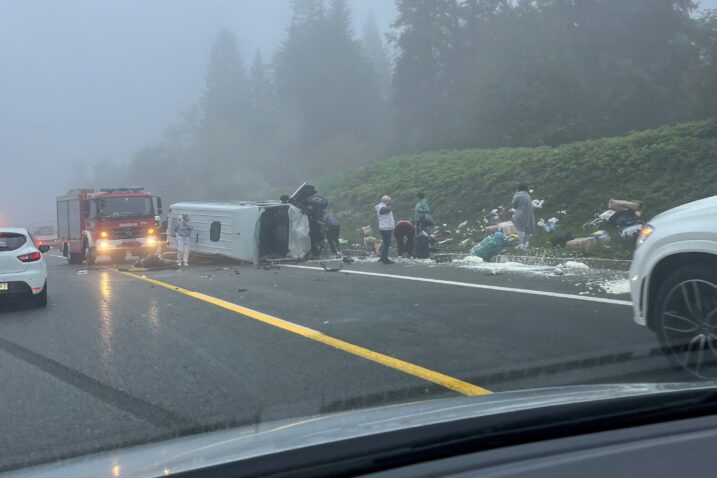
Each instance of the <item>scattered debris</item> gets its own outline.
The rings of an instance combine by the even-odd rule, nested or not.
[[[487,262],[488,261],[500,252],[505,243],[505,235],[499,231],[488,237],[472,248],[470,252],[471,256],[476,256]]]
[[[214,275],[201,275],[200,278],[203,279],[210,279],[210,280],[214,278]]]
[[[354,259],[352,257],[344,256],[342,259],[343,262],[347,264],[350,264],[354,262]]]
[[[364,226],[358,229],[357,232],[359,235],[368,236],[372,235],[373,232],[371,226],[369,225],[365,226]]]
[[[447,254],[444,254],[440,255],[435,255],[432,259],[437,263],[451,263],[453,260],[452,256]]]
[[[324,271],[329,272],[336,272],[341,270],[343,266],[343,264],[339,264],[339,267],[327,267],[325,263],[323,262],[318,263],[320,264]]]
[[[595,248],[598,243],[596,237],[584,237],[582,238],[577,238],[566,242],[566,248],[569,250],[573,250],[583,252],[587,252]]]
[[[77,272],[76,270],[76,275],[86,275],[88,272],[88,270],[78,270]]]
[[[641,231],[644,226],[641,224],[636,224],[631,226],[623,228],[618,232],[623,239],[630,240],[636,239],[639,235]]]
[[[552,238],[550,242],[553,247],[566,247],[566,243],[572,240],[573,238],[572,234],[570,232],[566,232],[568,233],[561,234]]]
[[[606,293],[619,295],[620,294],[630,294],[630,281],[627,279],[618,279],[616,280],[610,280],[599,283],[596,284]]]
[[[581,262],[573,261],[566,261],[562,266],[562,267],[570,269],[583,270],[589,270],[590,268],[589,266]]]
[[[247,292],[249,290],[244,288],[239,288],[238,290],[238,294],[239,293]]]

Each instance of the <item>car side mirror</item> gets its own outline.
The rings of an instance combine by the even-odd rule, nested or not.
[[[41,253],[45,253],[49,251],[50,247],[49,245],[40,245],[38,248]]]

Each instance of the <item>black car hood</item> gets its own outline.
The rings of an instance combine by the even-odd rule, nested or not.
[[[479,397],[462,397],[432,400],[277,422],[271,422],[174,439],[39,466],[11,472],[10,476],[34,477],[57,476],[113,476],[131,477],[162,476],[229,462],[235,462],[301,448],[394,431],[479,417],[504,414],[537,408],[694,390],[715,390],[715,385],[704,383],[687,384],[628,384],[566,387],[498,393]]]

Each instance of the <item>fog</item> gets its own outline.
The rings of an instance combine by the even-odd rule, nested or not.
[[[286,35],[292,13],[289,0],[173,0],[102,2],[91,0],[67,1],[4,1],[0,2],[0,214],[0,224],[27,224],[40,221],[54,221],[54,198],[70,187],[88,186],[92,184],[74,184],[71,172],[74,163],[82,161],[89,165],[104,159],[120,162],[129,160],[135,152],[160,140],[162,131],[175,121],[179,113],[197,102],[203,89],[210,49],[219,31],[225,27],[234,34],[245,63],[250,63],[257,48],[269,59]],[[367,15],[372,11],[381,29],[387,30],[395,15],[394,2],[387,0],[351,0],[355,26],[358,33]]]
[[[473,29],[468,7],[456,14],[455,0],[416,3],[387,0],[347,0],[354,37],[335,12],[339,0],[327,0],[320,27],[300,15],[291,42],[287,41],[294,16],[290,0],[20,1],[0,0],[0,225],[54,221],[54,198],[72,186],[147,186],[171,200],[181,191],[184,199],[225,198],[235,195],[235,185],[290,186],[301,178],[352,168],[394,154],[449,148],[552,145],[717,115],[704,92],[714,79],[708,23],[685,27],[700,15],[686,0],[675,1],[682,9],[655,2],[625,0],[609,11],[605,2],[591,2],[592,14],[580,9],[581,1],[563,8],[556,2],[526,2],[527,11],[515,15],[515,2],[505,1],[501,15],[480,13],[480,28]],[[577,19],[617,11],[621,21],[595,29]],[[615,71],[596,71],[590,62],[596,50]],[[368,42],[362,37],[369,12],[375,17],[375,30]],[[575,30],[572,40],[550,26],[553,21]],[[401,40],[392,46],[390,63],[384,36],[388,31]],[[466,15],[459,21],[432,25],[452,15]],[[717,8],[717,0],[703,0],[701,8]],[[307,9],[321,0],[299,0]],[[396,18],[403,18],[397,29],[390,28]],[[253,101],[267,100],[258,110]],[[264,62],[253,61],[260,50]],[[264,75],[272,81],[251,81]],[[667,27],[652,28],[652,20]]]

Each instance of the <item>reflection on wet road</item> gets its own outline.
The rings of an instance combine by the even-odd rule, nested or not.
[[[0,403],[12,403],[0,411],[0,470],[32,452],[61,449],[70,454],[207,429],[444,396],[455,396],[463,390],[506,390],[576,384],[639,381],[680,381],[683,377],[669,369],[650,332],[632,323],[626,296],[591,290],[588,283],[599,279],[599,275],[559,277],[503,271],[496,275],[479,268],[397,264],[388,268],[368,262],[350,265],[350,273],[283,267],[276,269],[206,263],[179,270],[139,272],[148,278],[127,276],[102,265],[77,275],[78,268],[56,258],[49,261],[50,302],[46,310],[11,307],[0,314],[1,381],[11,386],[0,390]],[[585,295],[606,300],[590,301],[569,299]],[[514,293],[514,289],[535,290],[541,294]],[[393,276],[425,278],[422,282]],[[607,278],[619,281],[619,273]],[[477,287],[455,286],[463,282]]]

